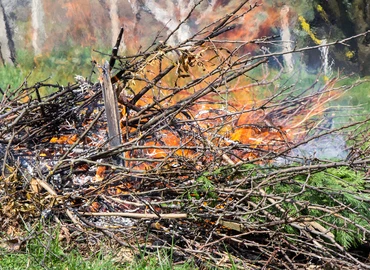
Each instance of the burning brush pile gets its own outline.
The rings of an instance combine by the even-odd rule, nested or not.
[[[0,190],[0,227],[4,234],[2,246],[13,239],[22,239],[23,224],[58,224],[69,238],[99,239],[104,234],[132,253],[155,252],[158,248],[172,250],[175,261],[185,261],[189,256],[203,267],[235,265],[245,269],[268,268],[282,268],[297,269],[323,265],[334,268],[370,268],[368,253],[370,230],[370,200],[368,174],[370,158],[368,120],[345,125],[333,125],[333,115],[339,113],[330,107],[331,102],[353,86],[337,87],[337,78],[325,81],[319,78],[310,86],[300,87],[298,72],[283,81],[283,66],[277,71],[269,70],[268,62],[279,55],[274,53],[256,54],[250,52],[249,45],[270,45],[276,37],[266,37],[250,41],[233,42],[222,37],[234,29],[236,21],[256,7],[242,4],[231,13],[202,29],[191,38],[172,46],[169,40],[174,31],[164,38],[159,35],[149,48],[130,56],[118,55],[121,33],[108,63],[96,67],[102,77],[97,81],[78,76],[75,83],[67,86],[39,83],[30,87],[23,86],[2,92],[0,112],[0,143],[1,167]],[[307,155],[302,149],[319,147],[323,140],[328,148],[340,147],[339,143],[329,144],[330,139],[343,141],[344,158],[322,159],[312,148]],[[40,89],[55,89],[51,95],[41,96]]]

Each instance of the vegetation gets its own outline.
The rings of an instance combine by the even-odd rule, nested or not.
[[[358,246],[363,240],[363,236],[357,228],[362,227],[370,231],[369,219],[370,221],[370,214],[369,207],[370,195],[361,193],[365,188],[364,175],[345,167],[338,168],[332,168],[310,175],[305,174],[296,176],[294,180],[282,182],[272,187],[270,187],[268,193],[278,194],[282,197],[286,196],[293,197],[292,194],[299,194],[293,198],[298,203],[287,202],[283,204],[284,208],[294,217],[302,216],[309,217],[316,217],[322,226],[332,224],[331,232],[334,234],[336,241],[346,249]],[[307,190],[300,194],[303,187]],[[346,208],[341,211],[342,206]],[[309,205],[302,202],[309,202]]]
[[[134,270],[138,269],[175,269],[179,270],[194,269],[194,265],[190,259],[187,263],[178,264],[174,264],[171,254],[158,249],[157,251],[148,256],[139,256],[135,259],[128,261],[128,257],[132,257],[130,250],[115,249],[114,247],[109,247],[102,244],[98,247],[83,245],[84,249],[80,246],[67,240],[60,235],[60,228],[51,230],[40,226],[37,232],[30,233],[25,241],[21,246],[15,245],[16,240],[4,242],[0,251],[1,256],[0,261],[0,269],[6,270],[9,269],[19,270],[28,269],[69,269],[73,270],[124,269],[130,269]],[[11,248],[17,248],[16,252]],[[83,251],[90,248],[90,251]],[[69,245],[65,242],[70,242]]]
[[[65,251],[60,245],[56,234],[47,235],[41,234],[34,239],[30,240],[22,252],[8,252],[3,250],[1,253],[0,265],[0,269],[13,269],[17,270],[26,269],[99,269],[118,269],[117,264],[113,262],[110,255],[106,256],[98,253],[89,256],[85,258],[75,250],[69,251]]]
[[[340,78],[313,77],[297,72],[286,76],[282,63],[279,70],[272,70],[267,63],[279,57],[279,53],[253,55],[248,46],[270,44],[275,37],[265,37],[251,41],[228,42],[227,35],[236,21],[249,14],[257,5],[247,6],[245,1],[232,12],[205,27],[193,37],[176,45],[169,45],[168,41],[178,28],[160,42],[156,39],[150,47],[130,56],[117,55],[122,31],[110,56],[109,63],[93,71],[101,75],[99,82],[87,76],[77,78],[76,83],[63,86],[40,81],[33,85],[27,83],[18,89],[4,90],[0,119],[0,154],[4,157],[1,164],[0,189],[0,226],[4,234],[2,246],[10,250],[2,262],[9,264],[9,258],[25,258],[9,252],[18,248],[41,261],[40,267],[80,267],[92,268],[127,267],[172,269],[178,261],[182,268],[224,267],[228,269],[337,267],[341,268],[368,267],[368,254],[362,249],[370,240],[368,176],[370,168],[369,119],[359,120],[344,124],[333,124],[332,104],[346,92],[351,91],[352,85],[342,85]],[[325,158],[314,151],[305,152],[301,148],[340,147],[332,138],[344,140],[347,144],[343,146],[344,157]],[[130,253],[127,264],[113,260],[122,255],[119,250]],[[107,122],[115,124],[119,134],[117,143]],[[45,229],[48,225],[59,228],[56,233]],[[103,244],[118,252],[105,253]],[[51,94],[40,95],[41,89],[47,89]],[[89,249],[91,243],[99,248]]]
[[[21,86],[26,81],[28,85],[32,85],[38,82],[50,83],[64,85],[75,80],[74,77],[77,75],[85,74],[89,76],[93,67],[92,61],[96,61],[100,62],[101,57],[98,53],[93,54],[89,48],[77,48],[67,47],[63,49],[56,49],[48,54],[36,57],[35,57],[26,50],[21,50],[17,51],[17,62],[16,66],[6,65],[0,69],[0,88],[5,89],[9,86],[11,90]],[[92,80],[96,80],[96,74],[93,74]],[[51,94],[47,92],[43,94]]]

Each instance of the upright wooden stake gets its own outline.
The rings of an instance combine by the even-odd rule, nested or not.
[[[104,101],[106,115],[107,119],[109,144],[111,148],[118,146],[122,144],[121,136],[119,111],[118,106],[117,98],[111,82],[110,73],[110,67],[107,60],[102,68],[102,90]]]

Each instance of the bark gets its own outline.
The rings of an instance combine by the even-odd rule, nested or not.
[[[364,31],[370,30],[370,7],[366,0],[355,0],[352,5],[352,11],[354,18],[356,30],[357,33],[366,32]],[[370,68],[369,70],[370,62],[370,36],[368,35],[357,40],[358,48],[358,61],[361,75],[370,75]]]
[[[0,11],[3,18],[4,26],[5,24],[5,34],[6,44],[1,44],[1,50],[0,52],[2,56],[5,63],[8,63],[15,64],[15,59],[16,61],[15,54],[15,47],[13,39],[13,37],[9,23],[4,7],[1,1],[1,0],[0,1]],[[4,51],[7,50],[7,52]]]
[[[322,20],[316,21],[317,27],[322,29],[330,35],[332,39],[339,39],[356,35],[357,34],[362,33],[370,29],[370,6],[367,0],[354,0],[351,5],[347,5],[341,0],[319,0],[318,2],[323,8],[328,15],[328,21]],[[334,57],[337,66],[349,68],[349,71],[359,72],[362,75],[370,75],[370,69],[368,68],[370,65],[370,36],[366,37],[362,37],[349,42],[350,47],[346,48],[341,45],[336,47],[334,51]],[[356,52],[355,56],[350,61],[345,55],[346,49]]]

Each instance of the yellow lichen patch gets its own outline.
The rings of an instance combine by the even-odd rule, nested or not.
[[[327,13],[325,11],[321,5],[317,5],[316,9],[324,20],[327,22],[329,21]]]
[[[303,16],[299,16],[299,18],[298,18],[301,24],[302,29],[308,34],[315,43],[319,45],[322,44],[322,40],[318,39],[312,31],[310,27],[309,23],[307,23],[307,22]]]
[[[345,54],[345,55],[348,59],[352,59],[353,58],[355,54],[354,51],[347,51]]]

